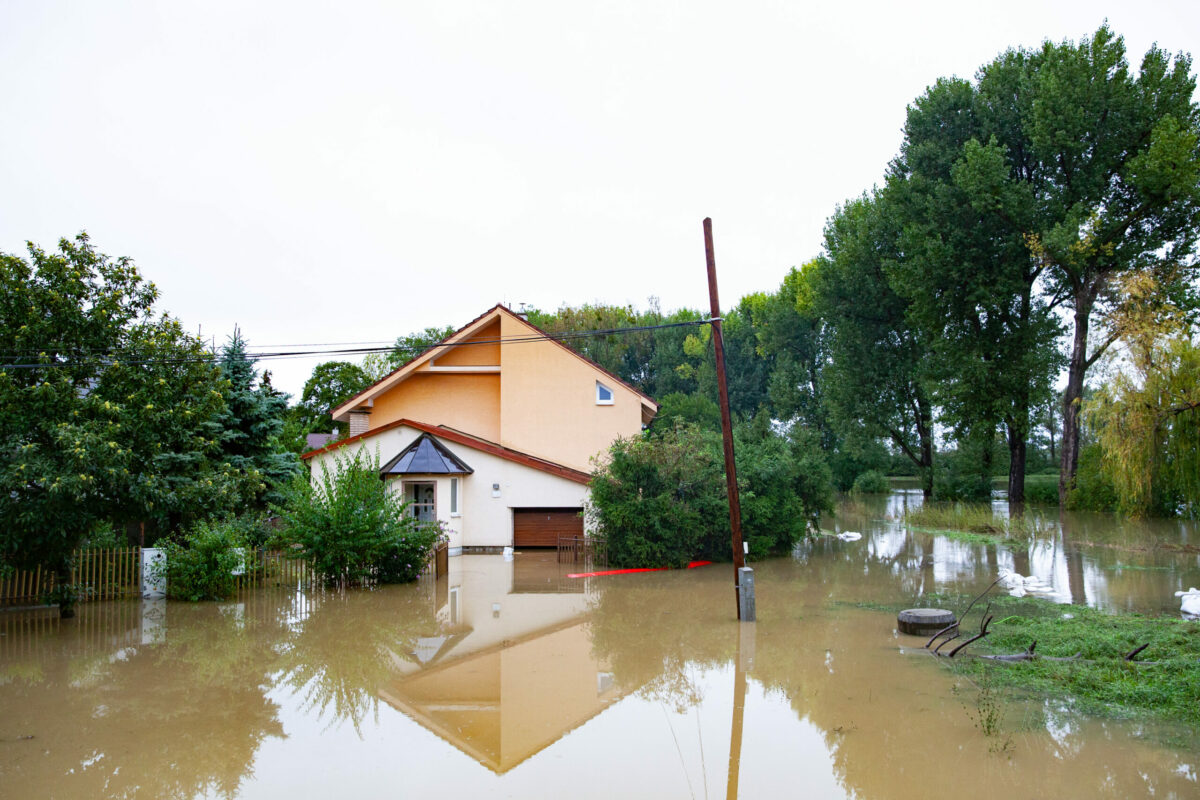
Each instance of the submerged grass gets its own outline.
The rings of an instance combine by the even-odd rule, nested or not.
[[[951,504],[927,503],[917,508],[906,511],[903,518],[904,523],[911,528],[953,537],[962,540],[990,543],[1028,539],[1042,527],[1036,519],[1024,517],[1009,518],[997,515],[989,504],[955,503]]]
[[[972,658],[950,662],[959,673],[1009,691],[1051,697],[1070,697],[1079,711],[1099,716],[1160,718],[1200,726],[1200,622],[1173,618],[1109,613],[1086,607],[1061,605],[1039,599],[1002,596],[991,600],[992,621],[987,637],[972,645],[969,652],[979,655],[1023,652],[1035,641],[1038,656],[1070,657],[1080,653],[1079,661],[1061,662],[1041,660],[1011,663]],[[964,623],[964,631],[977,629],[982,600]],[[1143,644],[1149,645],[1130,662],[1124,656]],[[967,599],[955,598],[962,601],[944,606],[962,609]]]
[[[933,528],[914,525],[907,525],[910,530],[939,536],[972,544],[999,545],[1003,544],[1018,543],[1016,539],[1005,534],[992,534],[976,532],[968,530],[961,530],[941,528]]]

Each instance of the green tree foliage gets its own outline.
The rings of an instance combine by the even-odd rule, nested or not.
[[[130,260],[104,257],[82,234],[73,241],[62,240],[55,254],[29,244],[29,258],[0,254],[0,350],[5,358],[0,373],[0,448],[5,454],[0,471],[0,512],[7,522],[0,534],[0,561],[9,565],[44,565],[66,576],[70,554],[99,520],[147,520],[168,528],[245,502],[259,490],[256,479],[222,459],[223,425],[226,409],[221,374],[201,342],[184,332],[178,321],[152,313],[157,290],[142,278]]]
[[[332,469],[322,462],[320,475],[315,482],[300,476],[292,485],[286,503],[278,509],[284,523],[280,539],[285,543],[299,546],[300,553],[328,586],[355,586],[371,581],[390,583],[414,581],[428,561],[442,533],[437,526],[419,523],[408,511],[407,503],[380,478],[378,456],[372,458],[360,450],[351,455],[339,457]]]
[[[318,364],[305,384],[299,402],[288,409],[284,439],[288,447],[296,452],[303,452],[308,449],[305,440],[307,434],[333,432],[339,438],[348,434],[346,422],[333,422],[330,416],[331,411],[343,402],[369,386],[371,382],[367,372],[360,365],[339,361],[331,361]]]
[[[105,443],[98,440],[89,452],[93,475],[108,475],[112,492],[94,509],[101,517],[126,522],[148,521],[160,532],[169,532],[211,515],[224,516],[247,506],[267,488],[262,476],[225,459],[228,414],[227,383],[201,340],[184,332],[179,321],[164,317],[129,328],[121,355],[105,366],[92,392],[82,402],[94,409],[93,424],[103,424],[109,441],[108,454],[116,454],[120,463],[104,464]]]
[[[1065,497],[1075,479],[1080,443],[1079,411],[1086,375],[1115,339],[1107,334],[1098,345],[1090,341],[1091,328],[1122,302],[1114,278],[1132,272],[1157,272],[1164,263],[1185,267],[1175,274],[1185,282],[1195,277],[1194,247],[1200,231],[1200,107],[1193,100],[1195,85],[1190,58],[1151,47],[1135,74],[1128,65],[1124,42],[1105,25],[1078,42],[1046,43],[1038,50],[1011,50],[981,72],[981,90],[994,81],[997,118],[1003,118],[994,140],[978,141],[964,168],[963,180],[970,185],[976,207],[991,208],[1025,232],[1032,256],[1046,277],[1048,305],[1062,304],[1069,312],[1071,334],[1061,447],[1060,496]],[[1007,175],[994,165],[1002,157],[1009,168]]]
[[[593,472],[589,516],[607,539],[610,564],[617,566],[683,566],[693,559],[731,560],[729,519],[720,435],[691,425],[681,424],[660,434],[620,440],[610,449],[610,458]],[[735,447],[743,516],[743,536],[754,556],[787,552],[831,503],[830,475],[812,441],[794,441],[775,434],[765,416],[738,429]]]
[[[1095,434],[1101,454],[1101,470],[1114,489],[1119,510],[1132,516],[1185,514],[1194,517],[1200,514],[1200,347],[1194,342],[1185,310],[1171,303],[1151,276],[1133,273],[1120,280],[1124,300],[1112,327],[1120,342],[1119,357],[1111,359],[1112,376],[1085,405],[1085,419]]]
[[[887,196],[877,192],[846,204],[837,211],[826,227],[826,253],[813,275],[813,307],[827,327],[828,363],[822,367],[823,391],[833,424],[846,436],[867,439],[884,437],[917,467],[926,497],[932,494],[934,408],[930,390],[931,350],[924,331],[909,322],[909,303],[891,286],[886,269],[899,259],[897,218]]]
[[[59,253],[49,253],[29,244],[29,261],[14,255],[0,255],[0,316],[5,322],[0,328],[5,365],[0,371],[0,445],[4,453],[0,482],[0,513],[6,521],[0,534],[4,562],[21,566],[43,563],[65,571],[67,558],[97,516],[101,503],[120,483],[108,471],[93,475],[93,455],[112,442],[105,469],[126,451],[113,432],[115,414],[89,398],[102,370],[104,356],[127,343],[129,326],[147,319],[157,294],[153,286],[143,283],[134,265],[126,259],[112,260],[96,252],[82,234],[74,241],[62,240]]]
[[[831,435],[824,401],[821,370],[827,359],[825,324],[814,305],[813,277],[819,268],[818,261],[812,261],[799,268],[790,269],[777,292],[755,297],[751,307],[758,348],[771,370],[766,382],[771,408],[779,419],[799,422],[811,429],[821,431],[826,445]]]
[[[247,353],[246,342],[239,330],[235,331],[221,351],[218,363],[224,382],[225,413],[223,417],[222,458],[232,470],[249,476],[259,487],[253,499],[259,503],[278,503],[282,498],[280,491],[298,471],[299,466],[294,454],[283,449],[281,438],[287,406],[287,396],[273,390],[266,374],[261,380],[256,370],[254,359]]]
[[[981,70],[977,84],[955,79],[940,80],[909,108],[901,154],[891,167],[886,190],[901,233],[898,257],[888,263],[887,272],[893,288],[908,301],[908,320],[922,332],[934,356],[927,362],[941,421],[953,428],[959,439],[981,440],[975,450],[984,456],[978,470],[982,482],[990,481],[992,470],[990,441],[999,425],[1007,432],[1010,501],[1022,503],[1032,409],[1048,397],[1057,365],[1058,319],[1036,289],[1045,268],[1031,258],[1024,239],[1033,211],[1032,195],[1015,187],[1033,168],[1029,151],[1019,146],[1021,93],[1026,59],[1011,52]]]
[[[660,398],[660,409],[653,422],[653,426],[656,431],[663,431],[672,429],[680,422],[695,424],[703,429],[720,431],[721,427],[721,413],[717,402],[701,394],[685,394],[676,392]]]
[[[853,494],[888,494],[892,489],[886,475],[876,470],[869,470],[857,476],[853,485]]]

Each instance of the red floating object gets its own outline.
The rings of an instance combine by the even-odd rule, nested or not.
[[[575,578],[594,577],[627,574],[669,570],[668,566],[658,568],[634,568],[567,574],[566,578]],[[711,564],[711,561],[692,561],[687,565],[687,569],[690,569]]]

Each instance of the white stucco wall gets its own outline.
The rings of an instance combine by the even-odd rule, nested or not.
[[[513,508],[546,507],[583,507],[588,495],[587,486],[448,440],[438,439],[443,445],[474,470],[472,474],[460,476],[459,517],[450,516],[450,476],[429,477],[405,476],[403,480],[436,481],[436,509],[438,518],[451,530],[450,548],[513,545]],[[314,481],[319,479],[323,465],[332,470],[338,458],[349,458],[357,449],[378,455],[380,465],[385,463],[414,441],[423,432],[406,426],[400,426],[361,441],[314,456],[310,461]],[[401,478],[388,481],[401,492]],[[499,484],[499,497],[493,497],[493,484]]]

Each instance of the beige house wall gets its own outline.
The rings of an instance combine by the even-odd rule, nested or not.
[[[409,419],[433,425],[446,425],[490,441],[498,441],[501,434],[501,374],[446,374],[424,373],[419,371],[375,399],[370,416],[369,431],[399,419]]]
[[[402,480],[436,482],[436,515],[450,530],[450,547],[455,550],[464,547],[504,547],[513,545],[513,508],[549,507],[562,508],[583,507],[589,493],[585,485],[443,439],[441,443],[475,471],[471,474],[460,476],[459,516],[453,518],[450,513],[450,476],[406,476],[389,479],[396,492],[402,491]],[[321,475],[322,465],[334,470],[338,458],[349,458],[357,451],[378,455],[379,464],[385,463],[414,441],[422,432],[405,426],[399,426],[366,439],[314,455],[310,461],[314,482]],[[498,496],[494,496],[493,484],[499,485]]]
[[[464,341],[468,344],[446,348],[434,357],[435,365],[439,367],[454,366],[499,366],[501,353],[498,341],[500,337],[500,323],[497,319]]]
[[[640,432],[642,423],[642,398],[552,341],[501,344],[502,380],[500,390],[500,444],[587,472],[591,471],[591,457],[606,451],[616,438],[634,436]],[[520,320],[501,313],[501,338],[531,335],[534,331]],[[598,380],[613,392],[613,405],[597,405],[596,384]]]

